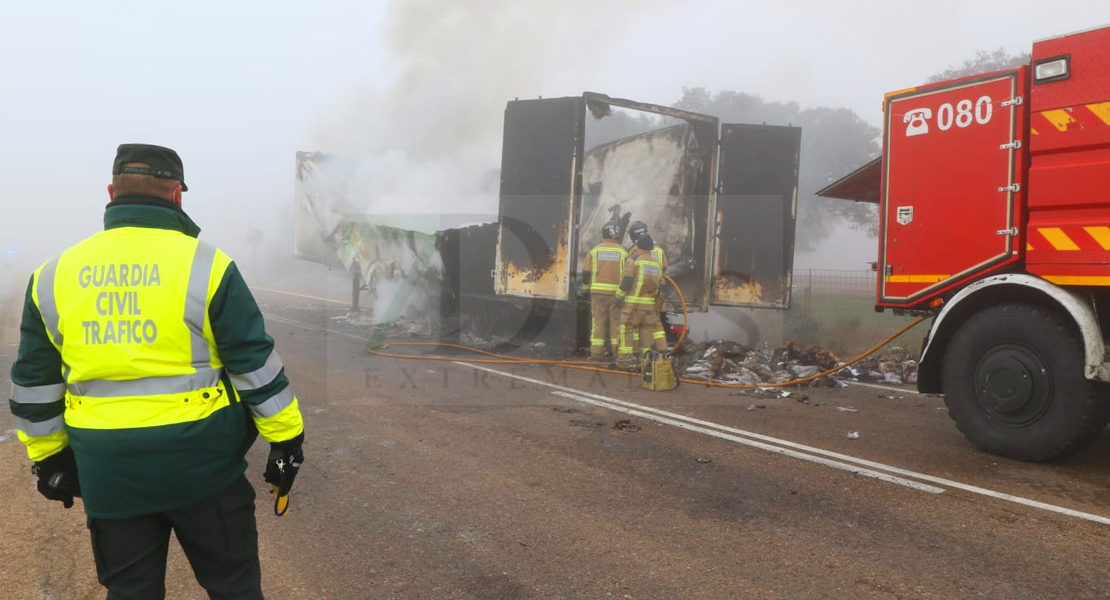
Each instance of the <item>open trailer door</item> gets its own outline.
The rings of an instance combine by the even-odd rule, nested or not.
[[[710,305],[787,309],[790,304],[797,200],[801,130],[797,127],[741,124],[723,124],[721,128],[719,178],[716,201],[715,242]]]
[[[585,103],[582,97],[512,101],[506,105],[500,190],[499,226],[495,273],[495,291],[499,294],[558,300],[570,300],[576,265],[576,200],[581,188],[581,157]]]

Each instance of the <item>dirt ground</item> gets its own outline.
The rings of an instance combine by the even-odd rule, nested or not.
[[[1110,542],[1110,508],[1110,435],[1073,460],[1052,466],[1018,463],[983,454],[969,445],[952,426],[940,398],[915,395],[912,390],[856,386],[839,390],[792,390],[791,397],[760,399],[686,385],[668,394],[647,392],[625,377],[533,367],[406,361],[366,356],[366,330],[337,325],[342,303],[258,291],[272,332],[307,416],[306,464],[294,488],[291,514],[279,520],[261,503],[258,510],[265,590],[269,599],[456,598],[770,598],[779,599],[902,598],[1109,598]],[[39,498],[7,413],[0,420],[0,486],[0,588],[5,598],[100,598],[83,514]],[[175,544],[167,578],[168,598],[204,598]],[[8,318],[0,346],[4,371],[14,356],[12,321]],[[252,481],[259,485],[264,446],[260,442],[249,456]]]

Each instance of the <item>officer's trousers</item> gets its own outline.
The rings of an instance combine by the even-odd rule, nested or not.
[[[594,359],[603,357],[606,339],[608,339],[611,349],[615,354],[619,343],[619,333],[621,308],[614,294],[591,293],[591,300],[592,316],[590,354]]]
[[[174,532],[192,567],[198,582],[205,588],[211,599],[262,600],[261,577],[255,516],[255,492],[244,476],[219,493],[190,506],[165,512],[120,519],[88,519],[99,582],[108,589],[107,600],[162,600],[165,596],[165,577],[170,531]]]
[[[620,330],[621,344],[619,349],[618,362],[621,366],[629,367],[637,365],[636,359],[640,352],[647,349],[647,340],[651,340],[656,350],[662,352],[666,352],[666,337],[659,314],[655,309],[654,304],[644,305],[638,305],[626,303],[622,309]]]

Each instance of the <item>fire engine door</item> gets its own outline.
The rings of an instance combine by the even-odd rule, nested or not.
[[[581,188],[581,153],[585,105],[581,97],[511,101],[506,106],[500,191],[499,229],[495,272],[496,276],[495,291],[500,294],[560,300],[570,299],[576,259],[575,203]]]
[[[801,129],[796,127],[723,123],[719,148],[720,156],[718,193],[716,199],[715,242],[710,303],[716,305],[789,309],[794,245]]]
[[[1000,269],[1019,260],[1018,244],[1022,242],[1020,207],[1024,184],[1021,175],[1024,116],[1020,98],[1025,70],[1018,70],[923,88],[887,97],[885,112],[885,154],[881,211],[881,289],[879,303],[898,306],[918,306],[969,280]]]

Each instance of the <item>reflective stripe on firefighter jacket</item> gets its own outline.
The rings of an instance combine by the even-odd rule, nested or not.
[[[186,506],[218,492],[241,476],[245,466],[244,455],[259,431],[267,441],[287,441],[303,432],[301,412],[255,303],[228,255],[194,237],[199,229],[179,209],[148,203],[137,206],[110,206],[105,217],[106,230],[84,240],[36,270],[29,286],[19,357],[13,368],[12,410],[18,432],[32,460],[39,461],[72,444],[87,513],[94,518],[121,518]],[[214,332],[211,314],[220,316],[220,331]]]
[[[661,247],[648,251],[634,246],[627,260],[623,274],[624,278],[631,278],[632,284],[624,300],[628,304],[649,306],[654,306],[656,297],[661,286],[665,257]]]
[[[591,273],[590,284],[585,288],[593,294],[618,295],[620,281],[623,268],[628,256],[627,250],[616,241],[607,239],[594,247],[584,258],[582,264],[582,271]]]

